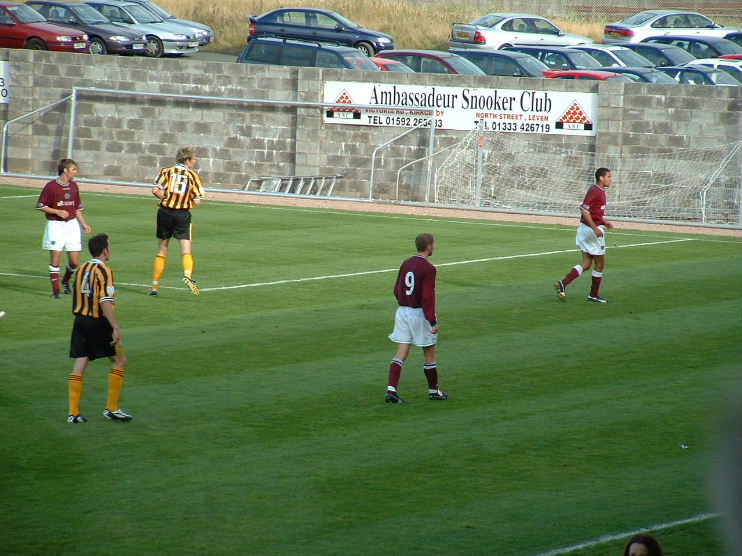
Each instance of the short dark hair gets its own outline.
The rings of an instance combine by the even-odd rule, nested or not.
[[[611,171],[609,168],[601,167],[602,168],[598,168],[595,172],[595,181],[598,182],[600,177],[603,177],[611,173]]]
[[[72,159],[67,158],[59,159],[58,166],[58,175],[62,175],[64,170],[73,166],[77,167],[77,163]]]
[[[659,542],[654,536],[648,533],[641,533],[635,535],[626,543],[623,554],[626,556],[630,555],[630,546],[636,543],[644,545],[647,549],[648,556],[665,556]]]
[[[417,251],[420,252],[424,251],[428,246],[434,243],[434,238],[432,234],[427,233],[423,233],[418,235],[415,239],[415,243]]]
[[[90,238],[88,242],[88,248],[90,253],[93,257],[97,257],[101,255],[103,251],[109,247],[107,234],[101,233]]]

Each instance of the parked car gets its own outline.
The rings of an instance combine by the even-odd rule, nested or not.
[[[211,27],[205,24],[177,17],[172,14],[162,7],[157,4],[152,0],[129,0],[132,2],[138,3],[142,5],[147,9],[168,23],[174,23],[192,29],[197,39],[200,46],[206,46],[213,42],[214,38],[214,33]]]
[[[714,68],[710,68],[699,66],[670,66],[659,68],[681,84],[696,84],[711,85],[740,86],[742,84],[734,78],[725,72]]]
[[[70,52],[89,52],[90,44],[88,36],[84,32],[61,26],[48,22],[42,15],[29,6],[21,3],[2,1],[0,5],[0,47],[9,48],[24,48],[38,50],[44,50]]]
[[[236,60],[239,63],[331,68],[373,71],[382,71],[364,53],[352,47],[322,43],[317,41],[310,41],[296,40],[274,37],[258,37],[250,41]]]
[[[485,74],[495,76],[528,77],[543,78],[543,72],[549,67],[532,56],[524,53],[501,50],[492,51],[469,49],[456,49],[452,48],[448,50],[466,59],[478,66]]]
[[[264,14],[260,16],[250,16],[247,41],[262,36],[275,36],[284,38],[320,41],[327,41],[360,49],[368,56],[372,56],[380,51],[394,49],[396,45],[394,38],[390,35],[361,27],[336,12],[324,9],[302,8],[281,8]]]
[[[146,38],[142,33],[136,33],[120,26],[116,26],[91,6],[77,2],[73,2],[46,0],[30,0],[25,3],[44,16],[49,21],[64,26],[73,28],[88,35],[90,43],[90,53],[99,55],[112,54],[144,54]]]
[[[739,31],[740,29],[717,24],[707,17],[695,12],[679,10],[646,10],[628,17],[618,22],[609,24],[604,27],[603,43],[639,42],[646,37],[670,34],[696,35],[701,36],[723,37],[730,32]]]
[[[654,67],[654,63],[632,50],[619,45],[611,45],[595,44],[593,45],[578,45],[571,48],[586,52],[598,61],[603,67]]]
[[[733,42],[734,42],[739,45],[742,46],[742,32],[738,31],[734,31],[725,35],[724,38]]]
[[[397,60],[412,68],[415,72],[445,74],[485,75],[483,71],[471,62],[462,57],[450,52],[430,50],[391,50],[379,52],[377,56],[383,58]]]
[[[600,69],[602,64],[585,52],[571,48],[527,46],[517,46],[515,47],[508,47],[507,50],[525,53],[533,56],[551,69],[571,70],[578,69]]]
[[[133,30],[144,32],[147,39],[145,54],[150,57],[159,57],[165,54],[181,55],[198,51],[198,42],[194,34],[190,34],[182,27],[166,23],[139,4],[122,0],[85,0],[84,3],[92,6],[111,21],[125,26]]]
[[[405,64],[399,61],[391,59],[383,58],[374,56],[369,59],[378,66],[381,71],[396,72],[414,73],[414,70]]]
[[[544,71],[544,78],[555,79],[586,80],[614,81],[635,82],[635,79],[630,76],[604,70],[562,70],[548,69]]]
[[[635,81],[641,82],[673,84],[678,82],[665,73],[654,67],[649,68],[645,67],[620,67],[612,66],[604,69],[617,73],[628,75],[633,77]]]
[[[566,46],[593,43],[592,39],[584,36],[564,32],[547,19],[536,15],[513,13],[491,13],[480,17],[468,24],[462,23],[453,23],[449,43],[449,48],[498,49],[510,46],[523,45]]]
[[[649,36],[641,41],[652,44],[668,44],[679,47],[687,51],[696,58],[701,58],[716,57],[724,55],[742,54],[742,47],[726,39],[717,37],[702,37],[679,35]]]
[[[704,58],[694,60],[685,65],[688,66],[701,66],[715,68],[724,71],[736,79],[742,82],[742,60],[732,60],[721,58]]]
[[[655,67],[670,66],[679,66],[689,62],[695,59],[695,57],[683,49],[673,45],[642,43],[623,43],[622,46],[630,49],[645,57],[655,64]]]

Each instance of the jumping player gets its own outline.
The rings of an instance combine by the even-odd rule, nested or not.
[[[394,294],[399,304],[396,313],[394,330],[388,337],[399,344],[396,353],[390,364],[387,392],[385,398],[385,403],[402,403],[406,402],[398,394],[397,389],[404,363],[410,352],[412,343],[422,348],[424,357],[424,373],[428,383],[429,399],[434,401],[447,399],[447,394],[439,389],[436,356],[436,343],[439,330],[435,308],[435,290],[436,268],[427,260],[434,252],[434,237],[430,234],[424,233],[417,236],[415,240],[417,254],[404,261],[400,268],[394,288]]]
[[[179,149],[176,155],[176,166],[161,169],[151,193],[160,200],[158,204],[156,236],[158,240],[158,251],[155,257],[152,287],[148,295],[158,296],[159,282],[164,272],[170,238],[174,237],[179,240],[184,275],[182,280],[194,295],[199,295],[200,291],[192,277],[194,261],[191,251],[192,242],[191,233],[191,208],[200,204],[204,196],[203,184],[198,173],[193,170],[197,162],[195,150],[190,147],[184,147]]]
[[[574,266],[562,279],[553,284],[560,301],[566,301],[566,287],[594,264],[590,293],[587,299],[590,302],[604,303],[608,301],[599,295],[604,265],[605,249],[605,228],[612,229],[614,225],[605,219],[604,215],[606,204],[606,190],[612,186],[612,178],[611,171],[607,168],[598,168],[595,173],[596,183],[590,187],[580,207],[581,213],[581,218],[576,235],[576,244],[582,251],[582,263]]]
[[[52,287],[52,298],[60,299],[60,266],[62,251],[67,251],[68,263],[61,285],[65,294],[71,294],[69,283],[72,274],[79,264],[80,253],[82,249],[82,231],[89,234],[91,230],[83,215],[83,207],[78,186],[74,179],[78,171],[77,165],[73,159],[61,159],[58,163],[58,178],[47,183],[42,190],[35,208],[44,213],[47,219],[42,247],[50,252],[49,274]]]

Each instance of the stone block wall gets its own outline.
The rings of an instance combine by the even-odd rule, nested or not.
[[[323,82],[345,80],[447,86],[465,86],[512,89],[525,88],[521,79],[420,74],[379,73],[253,65],[183,59],[101,56],[20,50],[1,50],[0,59],[9,62],[11,78],[11,102],[0,105],[0,123],[4,123],[70,96],[73,86],[136,92],[125,96],[86,92],[80,95],[76,111],[72,152],[86,178],[149,184],[160,168],[172,164],[177,147],[188,145],[199,148],[202,175],[207,186],[240,189],[253,177],[301,175],[343,175],[333,195],[368,199],[373,150],[406,130],[397,128],[324,124],[321,108],[289,106],[286,102],[322,102]],[[548,136],[548,140],[599,153],[629,155],[678,148],[697,148],[741,140],[742,88],[528,79],[525,87],[533,90],[599,92],[597,136],[592,137]],[[68,153],[69,100],[11,126],[5,171],[11,174],[54,175],[57,159]],[[380,150],[376,161],[373,198],[394,198],[398,168],[428,154],[429,131],[420,129]],[[425,178],[424,166],[409,174],[417,176],[400,197],[418,201]],[[466,131],[436,130],[435,149],[443,148],[461,139]],[[217,97],[221,100],[199,100],[142,96],[138,93],[178,94]]]

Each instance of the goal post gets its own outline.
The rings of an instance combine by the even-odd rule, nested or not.
[[[740,142],[694,149],[677,149],[644,154],[617,155],[582,151],[545,141],[523,138],[511,134],[474,130],[448,151],[447,156],[438,166],[434,175],[434,203],[452,206],[559,215],[574,215],[587,189],[594,181],[594,170],[599,167],[610,168],[615,178],[609,197],[609,215],[629,219],[740,227],[742,223],[740,216],[740,192],[742,188],[742,158]]]

